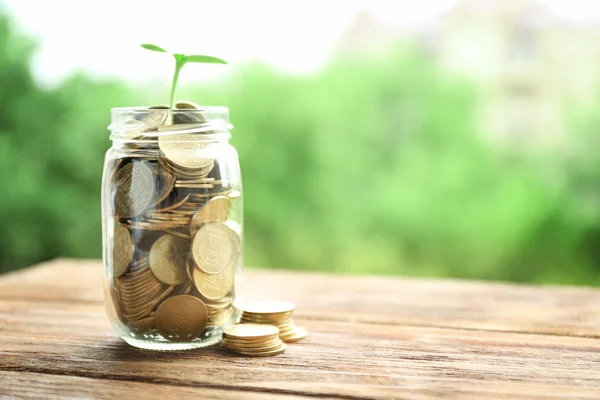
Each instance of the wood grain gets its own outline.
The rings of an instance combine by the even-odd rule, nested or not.
[[[216,389],[188,386],[177,386],[139,382],[121,381],[87,378],[75,376],[64,376],[50,375],[22,372],[12,372],[0,371],[0,398],[36,399],[41,398],[50,400],[75,399],[87,398],[112,400],[120,398],[127,399],[192,399],[197,400],[206,398],[224,400],[238,400],[242,398],[251,400],[266,399],[286,399],[291,400],[303,398],[295,395],[260,393],[230,389]]]
[[[122,394],[131,397],[153,397],[268,398],[328,397],[337,399],[432,398],[582,398],[597,399],[600,391],[600,291],[586,288],[514,286],[507,284],[434,280],[398,279],[387,277],[349,277],[323,274],[254,270],[246,273],[246,297],[252,299],[265,297],[295,301],[298,306],[296,323],[309,329],[309,336],[305,341],[290,345],[284,354],[275,357],[255,359],[236,356],[220,347],[183,352],[147,352],[130,347],[114,334],[106,319],[102,302],[102,269],[98,261],[59,260],[0,278],[0,394],[7,398],[63,397],[112,398]]]

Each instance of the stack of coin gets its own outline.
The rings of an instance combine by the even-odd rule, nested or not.
[[[149,260],[147,258],[136,263],[123,275],[118,278],[115,283],[116,290],[122,311],[122,317],[127,321],[130,328],[139,333],[147,333],[153,331],[154,327],[154,317],[153,313],[156,306],[170,294],[173,290],[174,286],[165,285],[155,277],[150,268]]]
[[[307,331],[303,328],[295,326],[292,317],[295,307],[294,303],[273,301],[267,301],[263,302],[255,302],[244,305],[240,323],[265,324],[276,326],[279,330],[279,338],[285,342],[296,342],[306,337]]]
[[[279,328],[269,325],[247,324],[239,324],[232,327],[225,329],[223,333],[223,343],[231,350],[241,355],[258,357],[263,356],[269,356],[282,353],[286,348],[286,344],[282,342],[278,335]]]
[[[191,102],[181,101],[175,105],[180,110],[169,112],[158,112],[150,110],[168,110],[167,106],[155,106],[138,113],[126,134],[135,141],[125,146],[128,150],[128,156],[110,161],[107,165],[111,209],[114,217],[114,229],[109,236],[113,248],[109,255],[109,269],[112,273],[110,292],[120,321],[131,336],[176,342],[194,341],[207,327],[223,328],[233,324],[238,311],[233,307],[234,295],[234,276],[241,257],[240,226],[235,220],[239,214],[240,194],[230,181],[222,178],[217,155],[205,141],[199,139],[198,133],[208,133],[207,122],[197,111],[198,106]],[[231,210],[236,210],[232,221]]]

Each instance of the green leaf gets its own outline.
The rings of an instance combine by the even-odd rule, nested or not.
[[[150,44],[141,44],[141,46],[145,49],[153,51],[162,52],[168,53],[168,51],[156,45]]]
[[[227,64],[227,62],[219,58],[210,56],[202,55],[188,55],[184,56],[184,62],[205,63]]]

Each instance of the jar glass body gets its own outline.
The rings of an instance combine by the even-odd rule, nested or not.
[[[120,336],[131,345],[147,349],[176,350],[207,346],[220,342],[223,329],[235,323],[238,318],[239,288],[242,270],[242,186],[237,152],[229,143],[228,109],[221,107],[209,107],[191,110],[147,109],[113,109],[111,126],[113,145],[106,153],[102,186],[103,257],[105,272],[105,302],[110,321]]]

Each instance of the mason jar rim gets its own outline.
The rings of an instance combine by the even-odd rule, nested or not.
[[[132,107],[115,107],[111,109],[111,123],[108,128],[111,132],[110,139],[129,142],[155,141],[160,137],[164,140],[168,140],[172,136],[179,142],[182,138],[177,136],[182,134],[193,135],[193,141],[216,141],[227,140],[231,137],[230,130],[233,126],[229,123],[229,108],[225,106],[200,106],[196,108],[189,109],[149,108],[145,106],[136,106]],[[155,116],[159,118],[165,118],[184,114],[190,116],[201,115],[203,122],[193,127],[182,125],[180,130],[174,130],[162,132],[144,131],[144,116]]]
[[[111,112],[116,113],[140,113],[163,112],[188,113],[214,112],[216,113],[220,112],[225,114],[229,114],[229,108],[225,106],[200,106],[200,108],[194,109],[165,108],[149,108],[145,106],[129,106],[127,107],[115,107],[111,108]]]

